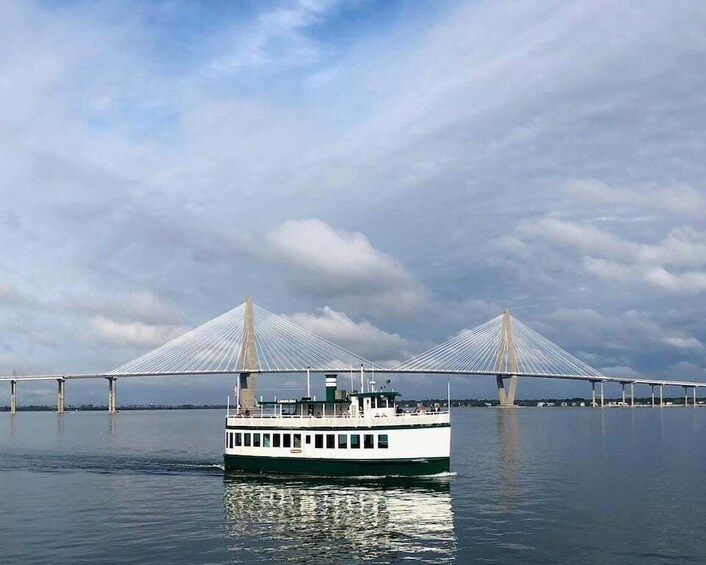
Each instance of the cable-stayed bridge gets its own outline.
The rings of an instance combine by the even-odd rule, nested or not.
[[[634,405],[634,385],[651,386],[652,405],[655,405],[655,388],[659,388],[659,405],[663,404],[663,386],[683,387],[686,406],[690,390],[696,406],[696,389],[706,388],[706,383],[665,379],[648,379],[605,375],[566,351],[510,315],[509,311],[472,329],[463,330],[449,340],[394,367],[381,366],[327,340],[253,303],[248,298],[243,304],[163,345],[106,373],[46,375],[0,376],[0,380],[10,381],[10,411],[15,413],[17,405],[17,382],[25,380],[57,380],[57,411],[64,412],[66,381],[74,379],[105,378],[108,382],[108,409],[111,413],[117,410],[116,384],[117,378],[189,375],[237,375],[241,406],[254,407],[257,375],[265,373],[307,373],[307,389],[310,373],[337,373],[360,372],[362,388],[365,373],[406,373],[495,376],[501,406],[513,406],[519,377],[577,380],[591,382],[593,406],[605,405],[604,383],[621,383],[623,404],[626,400],[626,385],[630,386],[630,405]],[[596,384],[600,385],[600,402],[596,397]]]

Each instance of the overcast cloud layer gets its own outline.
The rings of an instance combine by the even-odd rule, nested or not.
[[[347,2],[305,0],[279,3],[111,2],[0,2],[0,232],[0,373],[107,371],[252,297],[257,303],[375,361],[399,360],[497,315],[504,306],[535,329],[607,374],[706,379],[706,40],[706,4],[699,1],[523,1]],[[127,382],[121,388],[121,402],[222,402],[231,381],[200,378]],[[520,395],[587,394],[587,386],[543,381],[521,382]],[[430,377],[402,378],[407,397],[444,393],[446,383]],[[105,402],[105,383],[71,384],[67,402]],[[22,385],[20,403],[53,402],[54,383]],[[494,396],[492,381],[481,378],[455,382],[457,396]],[[263,387],[298,387],[299,380],[268,380]]]

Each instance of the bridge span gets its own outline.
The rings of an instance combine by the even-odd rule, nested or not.
[[[472,329],[463,330],[447,341],[393,367],[381,366],[339,346],[295,324],[290,320],[257,306],[247,299],[242,305],[133,360],[107,372],[0,376],[0,380],[10,383],[10,412],[17,411],[17,386],[20,381],[40,381],[55,380],[57,384],[57,412],[65,412],[66,381],[82,379],[105,379],[108,384],[108,411],[113,414],[117,409],[117,379],[196,375],[237,375],[242,407],[254,407],[257,376],[261,374],[307,374],[307,391],[310,396],[310,374],[315,373],[360,373],[361,388],[365,386],[365,374],[410,374],[488,376],[495,378],[501,407],[513,407],[519,378],[535,378],[585,381],[591,384],[592,406],[605,406],[605,383],[621,384],[623,405],[635,406],[635,385],[651,387],[651,406],[664,406],[664,387],[678,387],[684,390],[684,406],[689,405],[689,392],[697,406],[697,390],[706,388],[706,383],[686,380],[605,375],[572,355],[510,315],[507,310],[497,317]],[[629,386],[629,404],[625,386]],[[659,392],[659,403],[655,395],[656,388]]]

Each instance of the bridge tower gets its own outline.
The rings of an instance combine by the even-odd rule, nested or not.
[[[256,347],[256,339],[255,326],[253,312],[253,304],[249,297],[245,299],[244,318],[243,337],[240,354],[239,379],[240,401],[240,407],[245,410],[250,410],[254,408],[255,404],[256,374],[259,370]]]
[[[502,407],[514,407],[514,403],[517,384],[517,354],[513,338],[512,325],[512,321],[509,309],[504,309],[502,317],[500,341],[497,355],[495,368],[497,373],[496,380],[500,405]],[[505,387],[505,379],[509,379],[508,388]]]

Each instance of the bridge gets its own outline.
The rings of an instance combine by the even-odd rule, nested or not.
[[[636,378],[605,375],[561,348],[512,316],[508,310],[475,328],[463,330],[449,340],[394,367],[384,367],[333,343],[246,299],[243,304],[159,347],[110,371],[102,373],[0,376],[0,381],[10,382],[10,413],[17,411],[17,384],[21,381],[57,380],[57,412],[64,413],[66,382],[77,379],[105,379],[108,383],[108,412],[115,413],[117,409],[117,378],[189,375],[238,375],[239,404],[246,409],[256,405],[257,375],[271,373],[307,373],[307,395],[311,396],[311,373],[359,373],[361,391],[366,387],[366,375],[405,373],[495,377],[501,407],[513,407],[519,378],[537,378],[585,381],[591,384],[593,406],[605,406],[605,383],[616,383],[622,386],[622,402],[626,406],[626,386],[630,387],[630,406],[635,406],[635,385],[651,387],[651,406],[664,406],[664,386],[684,388],[684,406],[689,405],[689,391],[693,397],[693,406],[697,405],[697,389],[706,388],[706,383],[681,380]],[[659,389],[659,403],[656,402],[655,389]],[[599,398],[595,391],[599,384]]]

